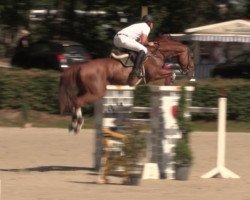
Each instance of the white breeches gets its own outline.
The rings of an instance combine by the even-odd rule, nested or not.
[[[138,42],[133,39],[128,37],[124,35],[116,35],[114,38],[114,45],[117,47],[123,48],[131,50],[138,52],[142,50],[143,51],[144,51],[146,55],[147,53],[147,48]]]

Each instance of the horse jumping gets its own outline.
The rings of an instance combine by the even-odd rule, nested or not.
[[[131,76],[132,68],[127,68],[122,65],[120,61],[112,58],[101,58],[99,59],[95,59],[86,63],[73,65],[66,69],[63,73],[60,80],[59,97],[60,111],[62,114],[64,110],[72,111],[72,120],[69,126],[69,131],[74,131],[74,133],[78,133],[81,129],[84,123],[84,119],[82,115],[81,108],[88,104],[90,104],[104,96],[106,92],[106,86],[110,84],[115,85],[135,85],[143,79],[135,76]],[[170,39],[170,38],[163,35],[155,39],[155,47],[148,47],[148,54],[146,60],[145,60],[143,69],[145,77],[143,78],[145,83],[173,76],[173,73],[162,69],[165,59],[171,57],[177,57],[182,70],[190,80],[194,77],[194,64],[187,47],[181,43]]]

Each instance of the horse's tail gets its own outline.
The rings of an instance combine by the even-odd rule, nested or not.
[[[77,97],[78,91],[77,83],[79,68],[80,70],[80,66],[76,66],[68,68],[64,71],[60,78],[59,93],[59,101],[60,111],[61,115],[64,111],[72,111],[73,107],[74,107],[74,103]]]

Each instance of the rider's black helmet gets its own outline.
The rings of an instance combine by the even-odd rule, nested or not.
[[[148,23],[153,23],[153,17],[150,15],[145,15],[142,17],[142,21]]]

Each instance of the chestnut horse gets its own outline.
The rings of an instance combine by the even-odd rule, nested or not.
[[[72,65],[64,71],[61,77],[60,83],[59,96],[60,112],[67,110],[72,112],[72,120],[69,126],[69,131],[73,131],[76,133],[80,131],[84,121],[81,110],[81,108],[87,104],[90,104],[104,96],[106,91],[106,86],[110,84],[113,85],[135,85],[142,79],[131,75],[132,68],[123,66],[120,61],[112,58],[102,58],[98,59],[95,59],[83,64]],[[194,64],[187,47],[181,43],[173,40],[163,35],[154,40],[156,46],[152,47],[148,47],[148,54],[144,64],[143,70],[145,75],[144,79],[144,83],[157,80],[164,79],[168,77],[172,77],[174,73],[162,69],[162,67],[166,58],[178,56],[177,57],[182,70],[190,80],[194,75]]]

